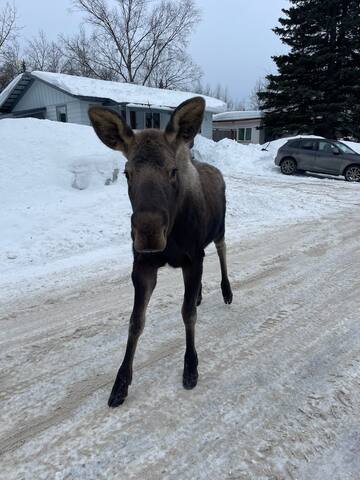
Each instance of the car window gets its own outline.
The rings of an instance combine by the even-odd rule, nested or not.
[[[327,141],[319,141],[319,151],[325,153],[332,153],[339,150],[337,146]]]
[[[298,140],[292,140],[294,141],[289,141],[288,144],[289,147],[294,148],[299,148],[300,141]]]
[[[302,140],[300,143],[299,148],[306,150],[315,150],[314,143],[314,141],[310,140]]]
[[[352,154],[356,154],[357,153],[345,144],[341,142],[337,141],[333,143],[339,148],[342,153]]]

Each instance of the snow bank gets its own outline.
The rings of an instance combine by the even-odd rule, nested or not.
[[[131,211],[125,178],[121,174],[117,183],[111,183],[114,171],[122,170],[124,159],[120,153],[114,152],[103,145],[90,127],[32,119],[2,119],[0,123],[0,177],[2,181],[0,196],[1,207],[0,216],[1,233],[0,240],[0,301],[35,291],[41,292],[46,288],[68,285],[110,274],[117,275],[123,267],[128,271],[131,262],[130,219]],[[230,242],[274,225],[300,221],[309,218],[318,218],[347,204],[359,202],[359,186],[307,176],[285,178],[273,164],[274,152],[286,139],[271,143],[267,152],[258,145],[242,145],[227,139],[217,143],[198,136],[195,143],[195,156],[216,166],[224,173],[227,186],[227,237]]]
[[[121,168],[124,161],[122,155],[105,147],[89,127],[32,119],[2,119],[0,123],[0,175],[2,182],[0,193],[1,210],[0,267],[2,274],[0,289],[20,277],[28,279],[38,271],[48,271],[52,264],[72,258],[86,254],[86,259],[79,259],[80,263],[92,262],[99,249],[108,248],[128,238],[127,219],[123,217],[130,211],[123,176],[117,183],[105,186],[108,179],[112,179],[114,169]],[[73,188],[76,177],[81,184],[82,191]]]
[[[198,158],[215,166],[221,170],[227,176],[243,174],[268,175],[273,175],[276,169],[269,152],[263,152],[261,146],[253,144],[245,145],[237,143],[236,140],[224,139],[219,142],[215,142],[198,135],[195,142],[195,157],[198,153]]]

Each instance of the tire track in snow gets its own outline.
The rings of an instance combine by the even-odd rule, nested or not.
[[[304,465],[322,457],[341,437],[343,427],[353,424],[359,413],[359,361],[357,319],[359,307],[357,270],[360,265],[358,214],[343,217],[278,229],[230,248],[229,253],[235,298],[234,305],[226,310],[222,304],[218,286],[219,275],[216,256],[209,255],[206,260],[204,280],[204,305],[199,309],[198,344],[200,363],[200,380],[198,389],[191,393],[193,405],[203,405],[205,414],[197,419],[198,435],[207,435],[207,444],[200,441],[202,458],[213,458],[216,451],[217,461],[203,466],[200,471],[185,469],[198,464],[199,458],[185,447],[189,441],[186,431],[168,433],[166,451],[172,462],[163,478],[207,478],[210,472],[218,478],[219,472],[230,471],[228,478],[259,478],[266,475],[297,479]],[[143,391],[154,391],[154,398],[145,405],[144,418],[136,417],[133,421],[144,422],[144,436],[153,434],[146,429],[146,418],[160,408],[165,416],[173,409],[166,389],[158,391],[151,379],[155,372],[166,377],[163,360],[173,372],[176,360],[183,352],[184,337],[177,334],[181,329],[180,312],[180,297],[171,296],[168,305],[165,297],[167,290],[180,290],[180,277],[171,274],[157,291],[157,302],[150,306],[150,332],[146,331],[139,348],[140,360],[136,363],[134,392],[128,400],[130,410],[134,411]],[[21,462],[30,462],[29,449],[45,457],[51,453],[48,446],[40,442],[44,433],[52,435],[62,423],[73,418],[73,432],[86,419],[80,405],[92,397],[96,391],[109,390],[115,373],[113,364],[97,376],[88,375],[70,384],[67,393],[51,411],[42,416],[34,408],[28,421],[2,436],[0,443],[4,464],[11,471],[11,456],[21,455]],[[103,285],[89,295],[85,292],[65,306],[60,301],[49,309],[57,313],[59,322],[72,311],[80,321],[92,329],[88,340],[95,341],[101,318],[117,310],[120,283],[108,291]],[[158,452],[152,460],[141,446],[138,461],[124,467],[127,475],[150,478],[164,464]],[[32,318],[27,310],[17,316],[20,326],[22,315],[31,323],[31,318],[44,323],[43,342],[47,340],[46,317],[50,310],[44,310],[39,321],[39,307],[32,310]],[[151,335],[155,329],[155,316],[166,327],[158,345],[151,347]],[[107,407],[101,402],[94,403],[90,424]],[[225,423],[216,425],[212,421],[218,414],[215,405],[226,411]],[[42,365],[40,361],[29,382],[21,383],[21,390],[31,386],[31,380],[37,381]],[[234,428],[232,413],[241,405],[241,427]],[[51,333],[49,345],[62,341],[61,328]],[[113,318],[109,332],[127,328],[125,320],[118,325]],[[122,292],[120,300],[131,304],[130,290]],[[174,314],[179,324],[175,333],[169,331]],[[19,348],[31,346],[34,339],[30,336]],[[130,457],[137,440],[136,436],[128,448]],[[224,443],[219,446],[216,436],[219,429]],[[123,417],[120,409],[113,417],[115,422]],[[69,341],[75,325],[67,325]],[[177,389],[179,402],[187,396]],[[36,356],[27,358],[31,365],[35,365]],[[56,376],[61,370],[58,365],[52,372]],[[230,445],[237,451],[237,457],[231,454]],[[87,356],[83,363],[91,363],[91,357]],[[183,423],[195,421],[196,417],[191,417]],[[92,308],[97,312],[93,315],[88,313]],[[234,391],[233,381],[240,389]],[[125,457],[119,451],[119,461]],[[41,353],[46,361],[46,350]],[[75,335],[74,344],[80,339]],[[315,262],[321,258],[321,266]],[[243,452],[240,459],[238,448]]]

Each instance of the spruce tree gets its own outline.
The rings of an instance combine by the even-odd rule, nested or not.
[[[278,69],[277,74],[267,76],[268,84],[267,90],[258,94],[262,109],[265,110],[265,126],[270,137],[274,138],[288,134],[313,134],[331,138],[349,136],[360,140],[360,0],[290,0],[291,6],[283,11],[285,17],[279,19],[280,25],[273,30],[289,48],[289,54],[273,57]]]

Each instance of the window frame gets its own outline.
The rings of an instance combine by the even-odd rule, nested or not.
[[[138,129],[137,128],[137,121],[136,110],[129,110],[129,115],[130,127],[134,130]]]
[[[144,113],[144,129],[152,128],[156,129],[160,129],[161,127],[161,116],[160,112],[147,111],[145,112]],[[155,115],[158,120],[159,121],[155,121],[154,116],[155,118]],[[150,120],[149,125],[151,126],[148,126],[147,121]],[[155,126],[155,123],[158,123],[158,126]]]
[[[252,140],[252,132],[253,128],[251,127],[239,127],[237,130],[237,138],[236,138],[238,142],[251,142]],[[240,131],[242,131],[242,135],[240,135]]]
[[[241,127],[237,129],[237,141],[242,142],[240,141],[245,141],[245,128],[243,127]],[[240,131],[242,131],[242,135],[240,137]]]
[[[67,106],[66,104],[56,105],[56,117],[58,122],[64,123],[68,123],[68,115]],[[61,115],[65,115],[65,120],[63,120],[61,119]],[[64,109],[64,112],[61,112],[60,109]]]

